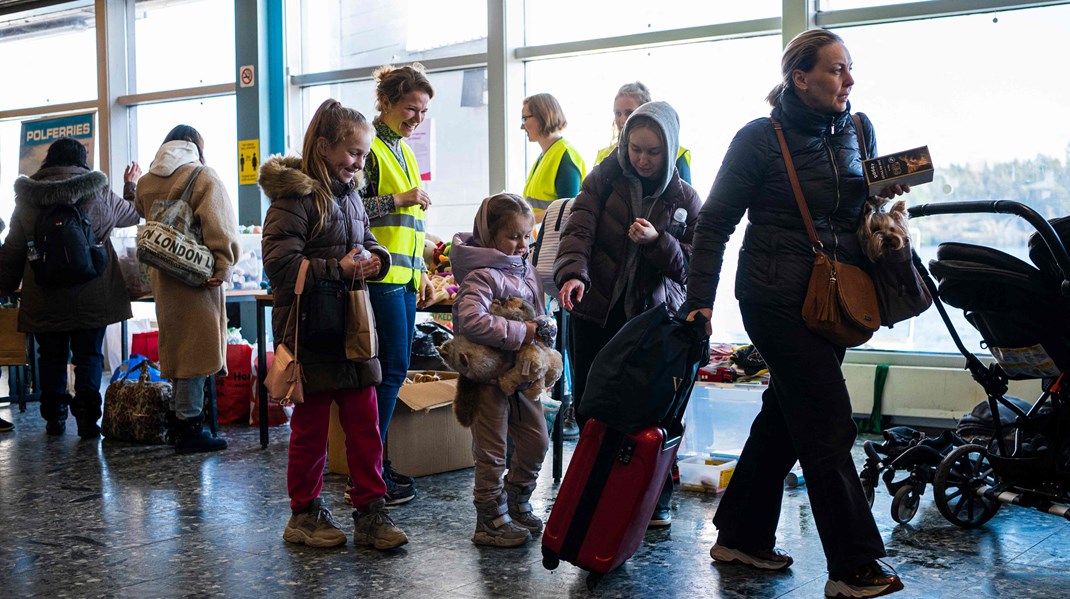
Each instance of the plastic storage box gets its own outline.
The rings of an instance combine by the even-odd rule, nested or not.
[[[736,460],[724,457],[706,456],[695,456],[680,460],[678,464],[680,475],[680,488],[684,490],[713,493],[719,493],[724,491],[730,481],[736,465]]]

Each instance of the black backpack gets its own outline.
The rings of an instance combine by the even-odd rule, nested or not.
[[[659,425],[668,430],[680,420],[700,367],[709,362],[709,339],[706,335],[704,317],[688,323],[686,313],[673,315],[663,303],[629,320],[595,357],[589,373],[584,393],[576,409],[585,417],[598,419],[613,429],[629,434],[651,425]]]
[[[27,256],[37,283],[41,285],[67,287],[84,283],[97,277],[105,270],[108,260],[107,249],[98,240],[90,222],[78,207],[79,202],[74,204],[58,204],[42,209],[37,220],[32,241],[27,244]]]

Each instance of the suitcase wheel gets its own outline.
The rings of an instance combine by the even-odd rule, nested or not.
[[[559,566],[560,562],[558,554],[550,549],[545,547],[542,548],[543,557],[542,564],[548,570],[554,570]]]

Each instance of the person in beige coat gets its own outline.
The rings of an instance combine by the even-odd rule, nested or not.
[[[221,180],[213,169],[205,168],[194,183],[189,201],[194,219],[193,227],[201,230],[203,243],[213,254],[215,261],[213,276],[201,287],[193,287],[154,268],[149,269],[160,331],[159,348],[161,375],[174,383],[173,408],[175,412],[177,433],[176,452],[180,454],[226,449],[226,440],[211,437],[203,428],[203,410],[205,385],[209,378],[226,371],[226,317],[222,284],[240,253],[235,213]],[[198,166],[205,165],[203,138],[195,128],[180,124],[168,134],[146,174],[140,179],[136,196],[136,210],[144,217],[151,215],[154,202],[178,199]]]

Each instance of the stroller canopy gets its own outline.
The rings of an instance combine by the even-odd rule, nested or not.
[[[987,346],[1008,376],[1015,379],[1055,376],[1070,366],[1070,314],[1059,292],[1059,283],[1036,267],[996,249],[963,243],[943,243],[938,247],[937,259],[930,263],[931,274],[938,279],[941,299],[944,303],[964,310],[966,318],[981,334]],[[1040,242],[1041,249],[1051,258],[1045,246]]]

